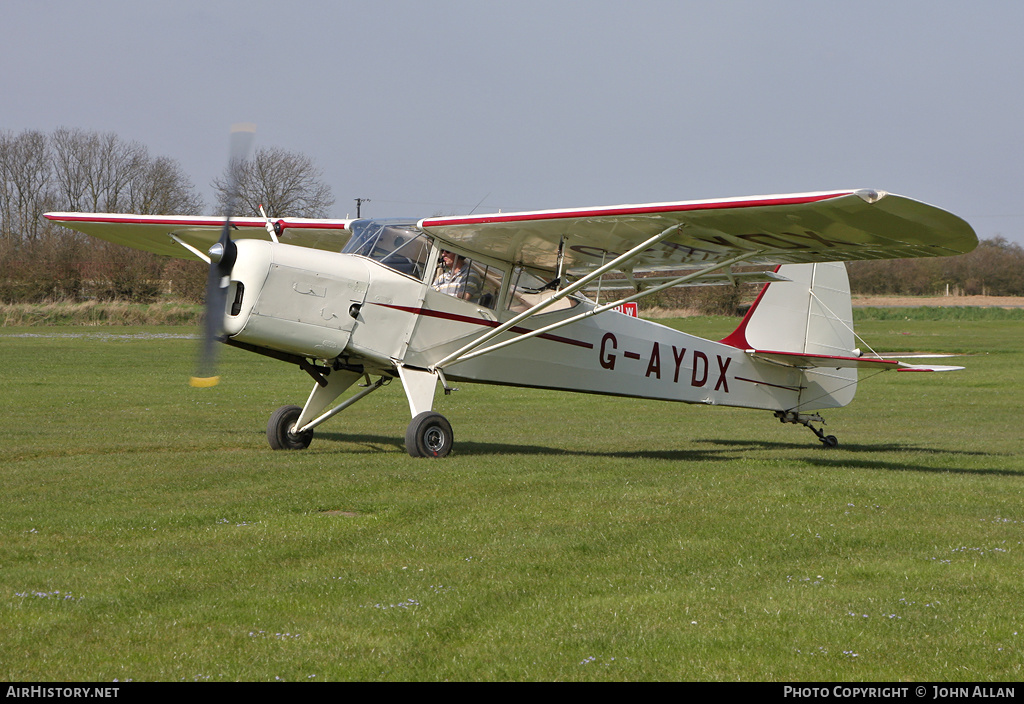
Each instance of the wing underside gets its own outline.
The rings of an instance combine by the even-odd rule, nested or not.
[[[655,270],[670,267],[707,267],[742,255],[745,264],[775,264],[955,255],[973,250],[978,240],[968,223],[944,210],[904,197],[871,189],[729,199],[471,216],[429,218],[419,222],[421,227],[441,240],[479,254],[550,271],[557,270],[560,249],[566,269],[577,274],[591,270],[658,235],[664,238],[630,261],[629,271]]]

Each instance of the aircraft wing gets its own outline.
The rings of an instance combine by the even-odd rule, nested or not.
[[[629,263],[630,271],[672,266],[702,268],[746,254],[745,264],[773,264],[955,255],[973,250],[978,240],[969,224],[949,212],[905,197],[872,190],[848,190],[771,196],[482,215],[426,218],[419,226],[444,241],[478,254],[551,271],[556,270],[559,247],[564,242],[565,265],[573,274],[596,268],[661,233],[672,232]]]
[[[46,218],[65,227],[83,232],[105,240],[160,254],[190,259],[194,257],[172,239],[172,234],[202,252],[206,251],[218,238],[223,227],[223,218],[200,216],[163,216],[93,213],[50,212],[45,214]],[[272,221],[280,227],[280,242],[336,252],[342,248],[351,234],[348,227],[352,220],[335,219],[279,218]],[[232,237],[236,239],[252,238],[270,240],[264,218],[232,218]]]

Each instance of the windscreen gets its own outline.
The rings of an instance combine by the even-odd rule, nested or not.
[[[350,224],[352,235],[341,252],[345,253],[361,255],[379,262],[399,272],[422,280],[424,275],[431,249],[432,239],[416,227],[415,220],[357,220]]]

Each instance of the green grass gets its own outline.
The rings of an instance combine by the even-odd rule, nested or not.
[[[223,384],[209,391],[188,388],[196,344],[187,328],[5,328],[0,335],[5,402],[0,528],[0,674],[8,680],[621,680],[1018,681],[1023,673],[1024,469],[1020,439],[1024,326],[1010,320],[864,321],[858,328],[876,350],[956,352],[968,370],[950,374],[887,374],[864,381],[852,406],[824,414],[841,447],[827,451],[803,428],[779,424],[768,413],[472,385],[436,402],[455,427],[456,451],[444,461],[413,460],[401,446],[409,409],[396,382],[322,426],[306,452],[271,452],[263,436],[267,416],[282,403],[301,403],[313,382],[293,367],[224,347]],[[733,319],[703,318],[673,324],[716,339],[736,325]]]

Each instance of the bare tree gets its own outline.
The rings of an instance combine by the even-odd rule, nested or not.
[[[42,226],[40,215],[53,206],[52,167],[47,136],[41,132],[25,130],[16,137],[8,133],[0,133],[0,231],[4,238],[34,240],[39,236]]]
[[[125,142],[113,133],[100,133],[60,128],[53,135],[53,155],[56,190],[63,207],[73,211],[192,214],[201,211],[202,201],[177,161],[164,157],[151,158],[147,148],[136,142]]]
[[[127,199],[129,212],[140,214],[162,214],[193,215],[200,214],[203,208],[203,200],[181,168],[179,162],[166,157],[157,157],[150,160],[144,169],[128,184]]]
[[[77,211],[106,212],[131,211],[131,205],[128,193],[132,183],[143,177],[151,161],[147,148],[136,142],[125,142],[113,133],[100,133],[60,128],[54,132],[53,144],[59,195],[69,209]]]
[[[257,149],[252,159],[228,165],[223,175],[211,183],[217,194],[218,207],[221,213],[225,213],[229,206],[228,184],[235,180],[239,186],[237,207],[243,214],[258,213],[259,206],[263,205],[268,215],[275,217],[327,217],[328,210],[334,202],[329,186],[322,181],[322,173],[308,156],[274,147]]]

